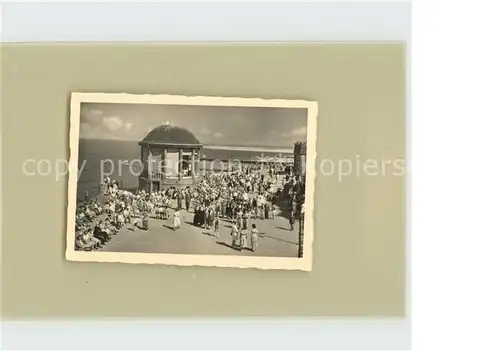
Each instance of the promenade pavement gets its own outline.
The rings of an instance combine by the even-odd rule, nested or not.
[[[251,219],[250,224],[255,223],[259,231],[262,235],[259,239],[259,245],[255,252],[248,250],[239,251],[231,247],[232,239],[230,235],[230,221],[221,220],[220,231],[220,237],[216,238],[213,233],[193,225],[193,213],[182,210],[181,215],[182,221],[181,228],[173,231],[173,221],[150,218],[148,223],[150,229],[146,231],[141,229],[133,232],[132,225],[128,224],[119,231],[100,251],[115,252],[150,253],[189,254],[204,255],[235,255],[281,257],[298,257],[298,222],[295,223],[294,230],[289,230],[288,219],[281,216],[269,220]],[[250,246],[250,240],[247,245]]]
[[[185,210],[181,210],[181,228],[173,231],[173,219],[165,220],[150,218],[148,222],[149,230],[147,231],[140,229],[133,231],[132,225],[128,224],[119,231],[100,251],[114,252],[147,253],[189,254],[200,255],[237,255],[271,257],[298,257],[299,224],[296,220],[293,230],[289,230],[289,220],[280,214],[274,219],[263,220],[257,219],[250,219],[250,226],[255,223],[260,233],[258,248],[253,252],[249,250],[240,251],[231,247],[232,241],[230,234],[231,221],[221,220],[219,238],[215,237],[212,232],[192,225],[194,214]],[[282,177],[278,178],[277,187],[281,189]],[[247,246],[251,246],[249,237]]]

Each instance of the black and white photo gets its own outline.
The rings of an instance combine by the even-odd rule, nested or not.
[[[77,261],[137,263],[276,269],[312,270],[314,177],[317,103],[303,100],[282,100],[223,97],[194,97],[167,95],[149,95],[73,93],[71,101],[70,164],[68,207],[67,260]]]

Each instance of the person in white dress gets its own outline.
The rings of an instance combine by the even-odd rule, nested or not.
[[[179,229],[181,224],[180,217],[180,212],[177,210],[176,210],[173,217],[173,230]]]
[[[256,224],[252,224],[252,229],[250,233],[251,245],[251,250],[253,253],[258,246],[258,242],[259,232],[256,226]]]

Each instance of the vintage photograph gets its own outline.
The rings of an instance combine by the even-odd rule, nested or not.
[[[149,95],[73,93],[71,97],[70,158],[68,193],[67,259],[73,261],[113,262],[300,270],[312,270],[312,258],[316,128],[318,107],[316,102],[297,100],[275,100],[226,97],[194,97],[167,95]]]

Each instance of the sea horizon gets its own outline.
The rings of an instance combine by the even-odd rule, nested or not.
[[[79,138],[79,148],[78,163],[81,168],[81,173],[78,180],[77,197],[80,200],[84,199],[87,192],[90,196],[97,196],[100,190],[101,176],[102,172],[110,172],[112,178],[120,181],[124,188],[129,189],[135,189],[138,185],[138,176],[131,172],[131,161],[141,159],[141,149],[137,141],[131,140],[105,139],[99,139]],[[247,146],[207,145],[202,148],[201,155],[204,160],[239,160],[243,162],[257,162],[262,159],[273,158],[291,158],[294,150],[281,147]],[[200,167],[206,165],[202,162]]]
[[[224,145],[204,145],[203,147],[204,149],[223,150],[247,151],[251,151],[274,152],[278,152],[290,154],[293,153],[293,148],[274,147],[258,146],[244,146]]]
[[[222,145],[202,144],[203,149],[222,150],[246,151],[261,152],[283,153],[286,154],[293,154],[294,150],[292,146],[288,148],[283,146],[263,146],[241,145]],[[120,142],[124,142],[137,143],[140,141],[132,140],[115,139],[91,138],[80,138],[79,141],[101,141]]]

